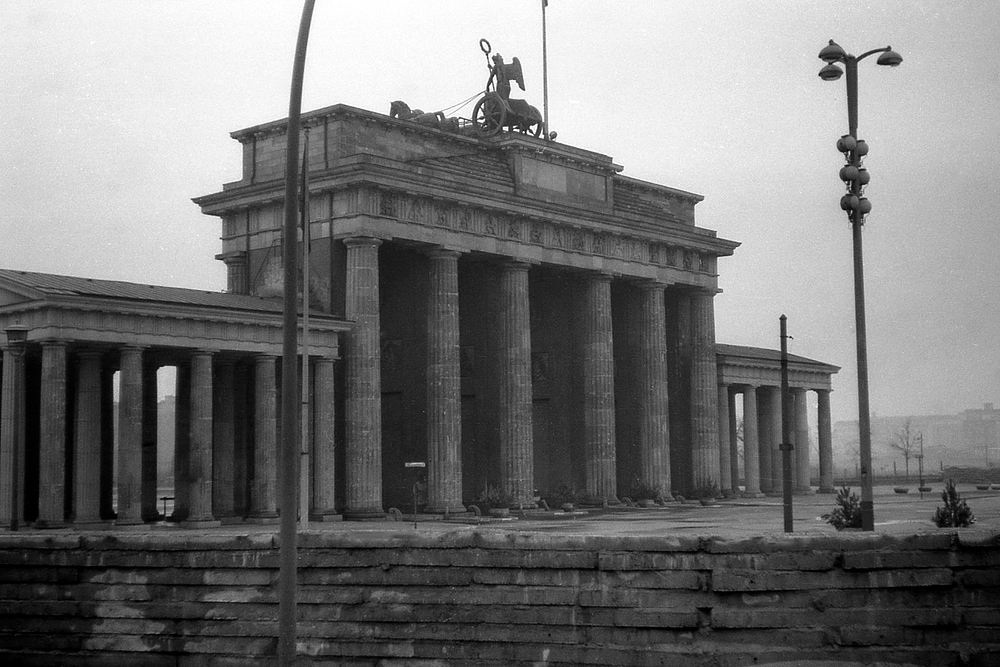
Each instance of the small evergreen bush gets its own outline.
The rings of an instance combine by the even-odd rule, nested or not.
[[[977,521],[966,501],[962,500],[954,484],[953,480],[949,480],[942,493],[943,507],[938,507],[933,517],[934,523],[939,527],[967,527]]]
[[[836,500],[837,506],[832,513],[822,515],[823,519],[839,530],[847,528],[862,528],[862,514],[860,500],[857,495],[852,492],[849,487],[845,486],[838,491]]]

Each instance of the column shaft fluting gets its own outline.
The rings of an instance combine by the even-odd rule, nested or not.
[[[94,351],[84,351],[79,354],[74,434],[74,523],[78,525],[101,522],[100,506],[101,482],[101,353]]]
[[[756,387],[751,385],[746,387],[743,392],[744,447],[744,463],[745,495],[750,496],[760,496],[759,439],[757,393]]]
[[[172,518],[176,521],[187,520],[190,506],[190,496],[189,473],[191,440],[190,436],[191,416],[191,370],[190,363],[186,360],[176,366],[175,388],[174,481],[174,507]]]
[[[253,476],[251,484],[251,506],[249,519],[257,521],[269,521],[277,518],[277,413],[276,357],[271,355],[258,355],[255,361],[255,421],[253,451]]]
[[[720,381],[718,387],[718,406],[719,424],[718,429],[719,441],[720,477],[720,489],[724,495],[728,495],[738,493],[738,475],[734,476],[732,450],[731,446],[733,441],[731,423],[735,417],[735,413],[731,410],[730,399],[730,386]]]
[[[235,379],[235,365],[233,360],[221,360],[217,365],[214,383],[213,413],[212,502],[214,516],[219,519],[231,519],[235,514],[234,506],[235,498],[235,404],[236,400]]]
[[[427,316],[427,434],[428,512],[448,512],[465,511],[462,502],[461,427],[461,392],[459,330],[458,252],[441,250],[430,253]]]
[[[346,441],[345,518],[364,519],[384,516],[382,504],[381,363],[379,293],[378,238],[357,237],[345,240],[347,250],[345,318],[356,322],[347,339],[346,372]]]
[[[141,458],[142,454],[143,380],[143,349],[135,347],[124,347],[120,352],[118,453],[117,512],[116,524],[129,525],[142,523],[142,473]]]
[[[311,516],[317,520],[335,516],[336,479],[335,458],[335,391],[334,360],[330,358],[319,358],[313,362],[313,378],[314,388],[312,480],[312,507]]]
[[[780,447],[782,443],[782,393],[780,387],[771,388],[771,400],[768,418],[770,422],[770,429],[773,434],[773,443],[771,461],[771,477],[772,481],[771,494],[783,495],[783,461],[784,453]]]
[[[811,493],[810,476],[810,450],[807,405],[807,393],[805,389],[797,388],[792,391],[793,395],[795,419],[794,423],[795,437],[795,459],[796,467],[792,470],[795,477],[795,493]]]
[[[499,387],[497,411],[499,432],[500,473],[503,488],[513,499],[514,506],[534,507],[533,462],[532,401],[530,320],[527,264],[511,262],[501,265],[498,284],[499,296],[497,379]]]
[[[142,460],[141,465],[142,471],[141,512],[144,521],[154,521],[160,519],[157,507],[157,454],[158,408],[157,368],[147,362],[143,372],[143,384]]]
[[[198,351],[191,356],[191,447],[189,471],[190,479],[190,511],[187,521],[192,522],[214,522],[212,505],[213,493],[213,454],[212,450],[213,438],[213,356],[211,352]]]
[[[834,493],[833,476],[832,431],[830,397],[830,390],[817,390],[818,400],[818,427],[819,449],[820,483],[819,492],[824,493]]]
[[[22,525],[24,521],[24,428],[25,424],[24,367],[23,352],[16,352],[6,346],[3,350],[3,366],[2,395],[0,395],[0,527],[5,528]]]
[[[767,494],[772,492],[773,483],[772,476],[772,459],[774,444],[774,435],[771,417],[771,402],[774,398],[773,387],[760,387],[758,394],[758,423],[760,436],[759,441],[760,471],[760,484],[761,492]]]
[[[692,356],[691,365],[691,402],[693,486],[695,490],[707,491],[718,486],[719,477],[717,368],[715,342],[714,293],[698,293],[691,297]]]
[[[584,385],[584,414],[587,494],[592,501],[617,502],[616,474],[614,369],[610,277],[605,275],[592,275],[585,280],[583,309],[584,325],[583,367]]]
[[[42,342],[42,370],[40,404],[39,505],[37,525],[41,527],[58,527],[64,524],[65,518],[66,432],[67,350],[65,342]]]
[[[642,285],[641,291],[637,370],[638,374],[640,479],[645,485],[659,489],[664,498],[670,499],[672,490],[671,478],[667,348],[664,286],[658,284]]]

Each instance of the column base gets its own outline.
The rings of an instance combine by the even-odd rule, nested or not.
[[[762,492],[743,492],[740,496],[744,498],[761,498],[766,496],[766,494]]]
[[[218,517],[220,521],[222,525],[230,525],[241,524],[245,522],[244,517],[234,514],[230,515]]]
[[[361,509],[357,510],[345,510],[343,514],[343,519],[349,521],[360,521],[384,519],[386,516],[386,512],[381,509]]]
[[[335,511],[333,510],[325,510],[323,511],[311,512],[309,515],[309,520],[317,522],[343,522],[343,516]]]
[[[34,528],[41,529],[59,529],[67,527],[67,523],[64,521],[37,519],[34,523]]]
[[[837,490],[832,486],[826,487],[821,485],[816,493],[823,494],[836,494]]]
[[[792,495],[814,495],[814,490],[810,487],[803,488],[795,488]]]
[[[424,509],[423,514],[438,515],[444,516],[447,515],[463,515],[469,513],[466,507],[460,504],[447,507],[428,507]]]
[[[75,521],[69,526],[78,530],[104,530],[113,528],[114,524],[111,520],[93,519],[87,519],[89,520]]]
[[[145,522],[140,518],[120,518],[115,519],[114,524],[117,528],[118,527],[144,526]]]
[[[276,512],[270,513],[262,513],[249,516],[245,519],[245,523],[259,525],[272,525],[280,523],[280,518]]]
[[[211,519],[189,519],[181,522],[180,527],[188,529],[207,528],[218,527],[222,525],[221,520]]]

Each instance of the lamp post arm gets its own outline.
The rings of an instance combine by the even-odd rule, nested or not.
[[[891,47],[887,46],[882,48],[870,50],[855,58],[856,61],[860,61],[869,56],[877,53],[881,53],[886,52],[891,50]],[[850,58],[851,56],[847,56]]]

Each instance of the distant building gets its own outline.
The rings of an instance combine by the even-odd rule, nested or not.
[[[874,414],[871,419],[873,467],[877,474],[892,473],[894,461],[900,474],[904,463],[902,454],[890,446],[909,420],[911,433],[923,435],[924,470],[937,470],[944,466],[981,467],[1000,467],[1000,411],[991,403],[985,403],[982,409],[970,409],[954,415],[916,415],[887,417]],[[833,427],[833,446],[836,474],[853,474],[857,455],[858,425],[856,421],[838,421]],[[911,457],[910,473],[914,473],[916,464]]]

